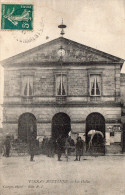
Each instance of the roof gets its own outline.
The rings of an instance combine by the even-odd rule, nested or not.
[[[79,63],[81,64],[85,62],[86,63],[96,63],[100,62],[105,63],[121,63],[121,69],[124,62],[124,60],[115,56],[109,54],[87,46],[68,39],[61,37],[58,38],[43,44],[31,49],[11,57],[2,61],[1,60],[1,65],[5,67],[16,66],[20,66],[24,64],[31,65],[31,64],[36,65],[36,63],[43,65],[51,62],[58,62],[59,60],[58,51],[61,45],[66,51],[66,55],[63,58],[64,63],[71,62],[75,63]]]

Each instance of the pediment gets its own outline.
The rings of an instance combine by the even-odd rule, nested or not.
[[[11,64],[11,61],[14,64],[27,64],[27,65],[32,63],[33,64],[41,63],[42,64],[48,62],[57,62],[59,61],[59,57],[58,50],[59,50],[61,46],[65,49],[65,54],[63,58],[63,62],[65,63],[72,62],[77,63],[94,62],[119,62],[121,61],[121,59],[111,55],[103,52],[84,45],[78,43],[62,37],[61,37],[44,44],[17,55],[10,58],[6,60],[4,60],[3,65],[10,64]]]

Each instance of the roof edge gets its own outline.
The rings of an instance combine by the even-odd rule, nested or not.
[[[96,49],[92,47],[85,45],[69,39],[63,37],[59,37],[57,38],[42,44],[38,46],[34,47],[33,48],[20,53],[8,58],[3,60],[0,62],[3,67],[4,67],[5,64],[11,62],[13,60],[17,59],[18,57],[22,57],[26,55],[30,52],[30,53],[34,51],[36,51],[42,48],[43,48],[48,45],[52,44],[53,42],[57,42],[59,40],[66,40],[68,43],[69,41],[73,44],[76,44],[80,46],[81,47],[85,47],[85,49],[89,51],[94,52],[97,54],[102,54],[102,57],[108,57],[110,59],[114,60],[118,63],[121,63],[123,66],[123,64],[125,61],[124,59],[120,58],[115,56],[102,51]],[[121,67],[122,69],[122,66]]]

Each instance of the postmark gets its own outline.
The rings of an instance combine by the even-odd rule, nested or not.
[[[28,43],[32,42],[36,40],[42,35],[44,27],[44,21],[42,17],[37,20],[37,25],[34,24],[34,29],[31,31],[27,31],[23,30],[16,32],[18,31],[12,31],[12,35],[15,40],[21,43]]]
[[[2,4],[1,9],[2,9],[1,12],[1,29],[12,30],[33,30],[33,5],[29,4]]]

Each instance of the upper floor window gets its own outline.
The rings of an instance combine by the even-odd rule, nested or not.
[[[22,79],[22,95],[25,96],[32,96],[33,94],[33,77],[31,76],[24,76]]]
[[[101,75],[99,74],[90,74],[90,95],[93,96],[101,96]]]
[[[67,94],[67,78],[66,74],[56,74],[56,95],[59,96],[66,96]]]

